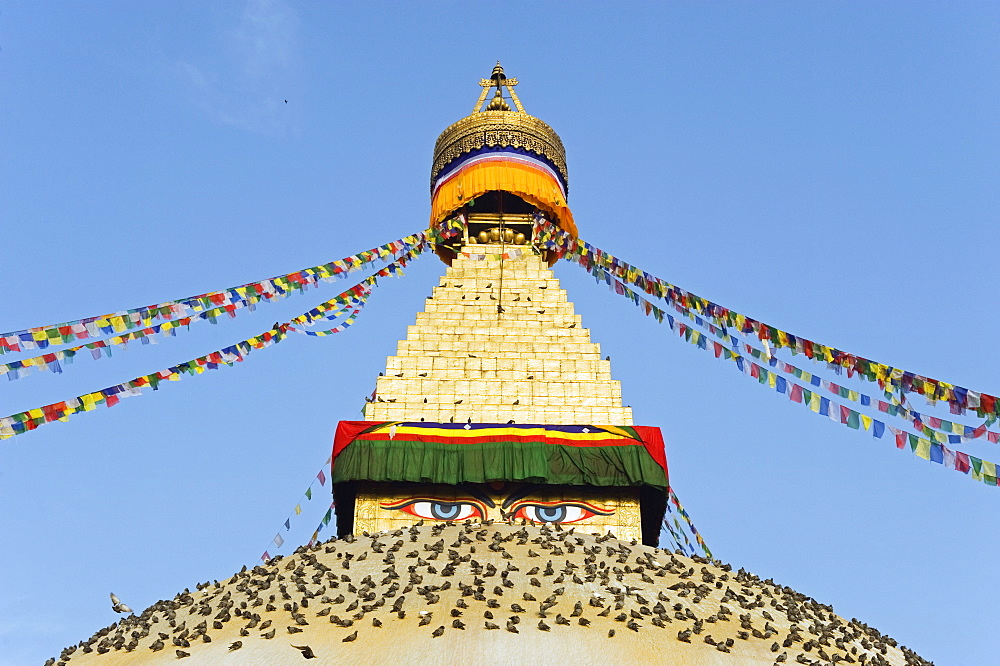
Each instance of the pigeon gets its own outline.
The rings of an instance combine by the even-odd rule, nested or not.
[[[175,654],[178,659],[183,658],[190,656],[190,653],[177,649],[179,650],[175,650]]]
[[[354,632],[350,634],[343,639],[342,638],[342,642],[351,642],[355,640],[356,640],[358,633],[359,632],[355,631]]]
[[[276,632],[276,628],[272,628],[270,631],[265,633],[261,634],[261,637],[266,639],[270,639],[274,638]]]
[[[443,634],[445,629],[443,625],[441,626],[440,626],[432,632],[432,637],[439,637]]]
[[[307,645],[302,646],[298,646],[292,645],[292,647],[299,650],[304,658],[308,659],[317,658],[311,647]]]
[[[539,630],[545,631],[549,631],[550,627],[544,623],[544,620],[539,620],[538,625],[537,624]]]
[[[150,650],[157,651],[164,649],[164,643],[162,639],[158,639],[152,643],[149,647]]]
[[[230,643],[228,650],[231,652],[239,649],[243,646],[242,641],[236,641],[231,644]]]
[[[110,598],[112,605],[112,609],[117,613],[131,613],[132,609],[122,602],[114,593],[110,593]]]

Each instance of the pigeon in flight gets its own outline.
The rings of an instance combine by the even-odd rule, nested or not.
[[[114,593],[110,593],[110,599],[112,604],[112,608],[115,612],[120,613],[129,613],[133,612],[132,609],[122,602]]]

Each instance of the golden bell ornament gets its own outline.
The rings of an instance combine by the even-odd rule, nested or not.
[[[470,236],[468,240],[468,244],[472,245],[477,244],[477,240],[475,236]]]
[[[483,244],[488,243],[490,239],[489,234],[484,230],[479,232],[478,237],[479,242]]]
[[[500,229],[495,227],[489,230],[489,240],[492,242],[498,242],[500,239]]]
[[[526,242],[526,237],[524,233],[517,233],[514,237],[513,242],[517,245],[524,245]]]
[[[504,242],[509,243],[513,242],[514,235],[514,231],[508,227],[503,230],[503,236]]]

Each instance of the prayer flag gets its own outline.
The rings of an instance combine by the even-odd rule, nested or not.
[[[317,477],[322,485],[325,485],[326,478],[323,470],[320,470],[317,475]]]
[[[273,541],[275,545],[279,548],[283,545],[284,541],[282,537],[279,532],[274,538]]]
[[[297,504],[294,510],[296,515],[302,514],[300,513],[302,512],[301,505],[299,504]]]

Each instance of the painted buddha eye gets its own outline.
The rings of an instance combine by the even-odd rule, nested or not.
[[[610,515],[615,512],[605,510],[579,503],[553,502],[555,503],[525,503],[518,505],[512,515],[513,519],[525,519],[535,522],[569,524],[590,518],[596,515]]]
[[[402,505],[386,506],[382,508],[399,510],[421,518],[439,521],[456,521],[470,519],[482,519],[482,512],[476,504],[465,502],[453,502],[430,500],[412,500]]]

